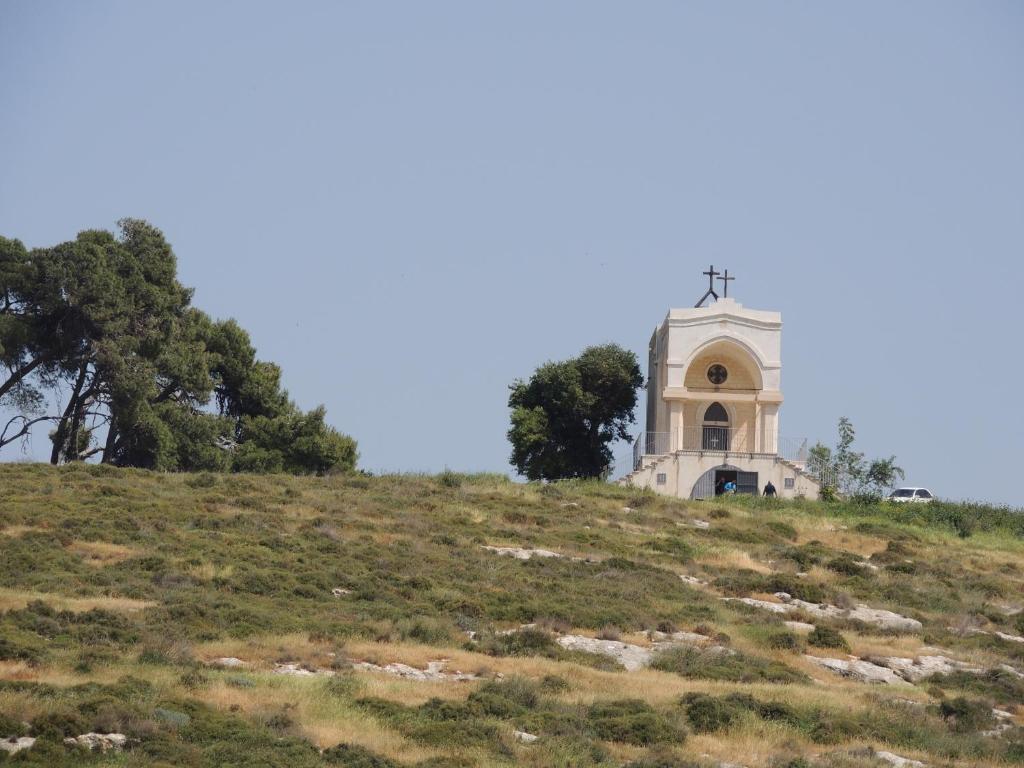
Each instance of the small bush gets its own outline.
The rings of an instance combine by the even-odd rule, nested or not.
[[[781,521],[769,521],[765,526],[770,530],[783,538],[794,541],[798,538],[798,532],[793,526]]]
[[[826,568],[837,573],[848,576],[865,576],[872,573],[863,566],[859,559],[848,553],[844,553],[826,562]]]
[[[674,673],[687,678],[705,679],[747,683],[762,682],[789,683],[808,682],[806,675],[781,663],[736,652],[728,652],[712,649],[705,650],[683,647],[677,647],[664,650],[656,656],[651,665],[655,669]]]
[[[589,708],[588,718],[592,724],[598,737],[604,740],[626,743],[641,746],[670,742],[678,743],[684,740],[686,734],[683,728],[655,710],[645,701],[637,699],[625,699],[598,703]]]
[[[767,646],[772,649],[799,652],[803,650],[803,643],[800,637],[791,632],[776,632],[769,635],[766,642]]]
[[[943,700],[939,706],[939,714],[956,733],[971,733],[991,727],[994,723],[994,719],[991,706],[981,701],[973,700],[961,696],[950,700]]]
[[[459,489],[462,485],[462,477],[458,474],[446,468],[443,472],[439,474],[437,478],[438,482],[442,487],[452,489]]]
[[[324,751],[323,758],[328,764],[348,768],[401,768],[401,764],[379,755],[361,746],[341,743]]]
[[[820,648],[840,649],[848,652],[850,649],[845,637],[838,631],[832,628],[823,626],[816,626],[807,636],[806,640],[809,645]]]
[[[690,693],[683,697],[682,702],[685,708],[687,720],[693,729],[699,733],[706,733],[719,731],[728,728],[736,720],[740,712],[737,707],[720,698],[702,693]]]

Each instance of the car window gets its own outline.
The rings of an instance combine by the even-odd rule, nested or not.
[[[921,498],[932,498],[930,492],[924,489],[919,489],[917,492],[917,496]]]
[[[899,489],[894,492],[893,497],[903,498],[912,497],[914,494],[913,490],[909,489]]]

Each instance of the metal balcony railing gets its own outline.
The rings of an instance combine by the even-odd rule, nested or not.
[[[751,454],[776,456],[803,466],[808,459],[809,440],[803,439],[766,437],[760,440],[755,440],[753,431],[747,428],[733,429],[727,427],[710,425],[689,427],[669,432],[641,432],[633,445],[633,469],[638,469],[643,465],[645,457],[655,457],[677,452],[694,453]]]

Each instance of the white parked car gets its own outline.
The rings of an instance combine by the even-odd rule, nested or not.
[[[928,489],[919,487],[903,487],[897,489],[890,494],[889,500],[893,502],[906,503],[927,503],[934,500],[934,496]]]

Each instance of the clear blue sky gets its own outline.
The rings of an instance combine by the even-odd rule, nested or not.
[[[547,360],[567,357],[594,343],[616,341],[644,357],[649,334],[671,306],[689,306],[700,296],[709,261],[738,276],[730,291],[745,305],[784,313],[782,434],[833,440],[837,417],[849,415],[868,454],[896,454],[914,483],[944,494],[1024,505],[1024,426],[1021,293],[1024,276],[1024,7],[1020,2],[573,2],[68,2],[1,0],[0,10],[0,232],[35,247],[70,239],[82,228],[112,228],[120,216],[144,217],[163,229],[177,252],[181,279],[196,288],[195,303],[217,317],[236,317],[251,333],[261,356],[283,365],[286,385],[301,406],[327,405],[329,422],[359,439],[363,467],[373,470],[509,470],[507,384]]]

